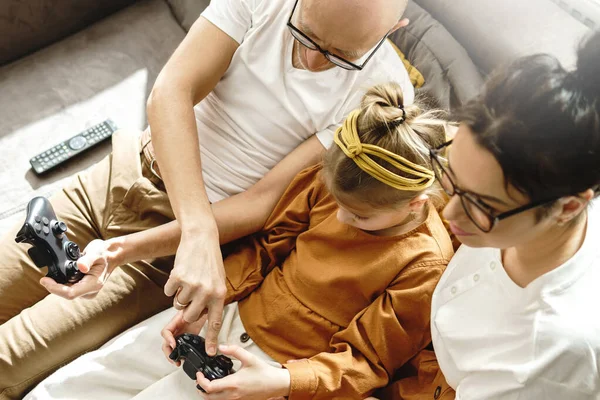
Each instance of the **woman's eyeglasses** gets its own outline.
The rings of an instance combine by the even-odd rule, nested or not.
[[[483,202],[477,195],[464,190],[460,188],[455,184],[447,170],[448,166],[448,161],[443,154],[445,150],[453,141],[450,141],[437,148],[430,150],[430,156],[436,178],[438,180],[446,194],[451,197],[455,195],[459,195],[462,206],[466,214],[476,227],[485,233],[490,232],[499,221],[517,214],[548,203],[556,200],[557,198],[536,201],[506,212],[498,213]]]

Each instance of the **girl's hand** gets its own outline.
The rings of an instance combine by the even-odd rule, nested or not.
[[[222,354],[238,359],[242,364],[242,368],[233,374],[217,380],[209,381],[199,372],[197,376],[197,382],[207,393],[198,392],[207,400],[223,400],[232,399],[261,400],[280,397],[289,395],[291,378],[287,369],[274,367],[261,360],[241,347],[233,345],[229,346],[222,345],[218,347]]]
[[[183,317],[184,310],[180,310],[164,328],[161,332],[161,336],[164,338],[163,342],[162,349],[169,362],[178,366],[182,363],[178,362],[175,362],[168,357],[176,346],[176,342],[175,337],[184,333],[190,333],[198,335],[200,332],[207,318],[206,314],[202,315],[198,321],[191,323],[186,322]]]

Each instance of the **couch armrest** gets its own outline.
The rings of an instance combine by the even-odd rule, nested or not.
[[[116,11],[137,0],[1,0],[0,5],[0,65],[7,63],[37,50],[81,29],[111,13]]]
[[[499,65],[505,64],[520,56],[541,52],[553,54],[568,68],[575,65],[575,48],[580,39],[589,31],[587,27],[550,0],[452,0],[414,0],[445,26],[448,30],[466,49],[477,66],[483,71],[487,73]]]

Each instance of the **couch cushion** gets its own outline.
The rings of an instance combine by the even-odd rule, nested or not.
[[[111,149],[110,143],[106,142],[42,177],[36,176],[30,169],[29,158],[90,126],[107,118],[112,118],[120,128],[144,129],[146,125],[145,105],[149,93],[159,72],[185,34],[172,15],[168,6],[163,0],[148,0],[139,2],[70,37],[27,57],[0,68],[0,148],[2,152],[0,159],[0,186],[3,190],[0,199],[0,235],[13,222],[23,217],[21,212],[30,198],[37,194],[48,195],[63,185],[70,176],[104,157]]]
[[[554,54],[567,66],[573,66],[575,61],[575,45],[589,29],[550,0],[457,0],[451,1],[429,0],[414,0],[442,23],[455,38],[465,47],[477,66],[487,73],[500,65],[506,64],[519,56],[542,52]]]
[[[425,81],[423,76],[419,70],[413,65],[410,62],[403,53],[396,45],[392,40],[388,38],[389,42],[402,61],[409,75],[410,80],[412,85],[416,88],[420,88],[424,85]]]
[[[191,26],[209,4],[211,0],[167,0],[175,16],[183,28],[188,32]]]
[[[137,0],[1,0],[0,5],[0,65],[6,63],[37,50],[87,26],[93,22],[132,3]]]
[[[424,94],[434,99],[438,106],[448,109],[461,104],[477,94],[482,84],[482,78],[466,51],[443,26],[423,9],[411,0],[404,16],[411,20],[409,26],[392,34],[391,38],[394,42],[404,53],[408,59],[423,75],[425,79],[425,84],[418,93]]]

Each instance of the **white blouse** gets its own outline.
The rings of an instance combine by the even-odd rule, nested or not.
[[[457,392],[456,399],[465,400],[505,399],[534,400],[567,400],[600,399],[600,200],[588,210],[587,232],[583,245],[568,262],[536,279],[525,288],[521,288],[510,279],[503,267],[500,249],[461,247],[451,261],[436,289],[432,301],[432,334],[434,347],[442,371],[448,382]]]

